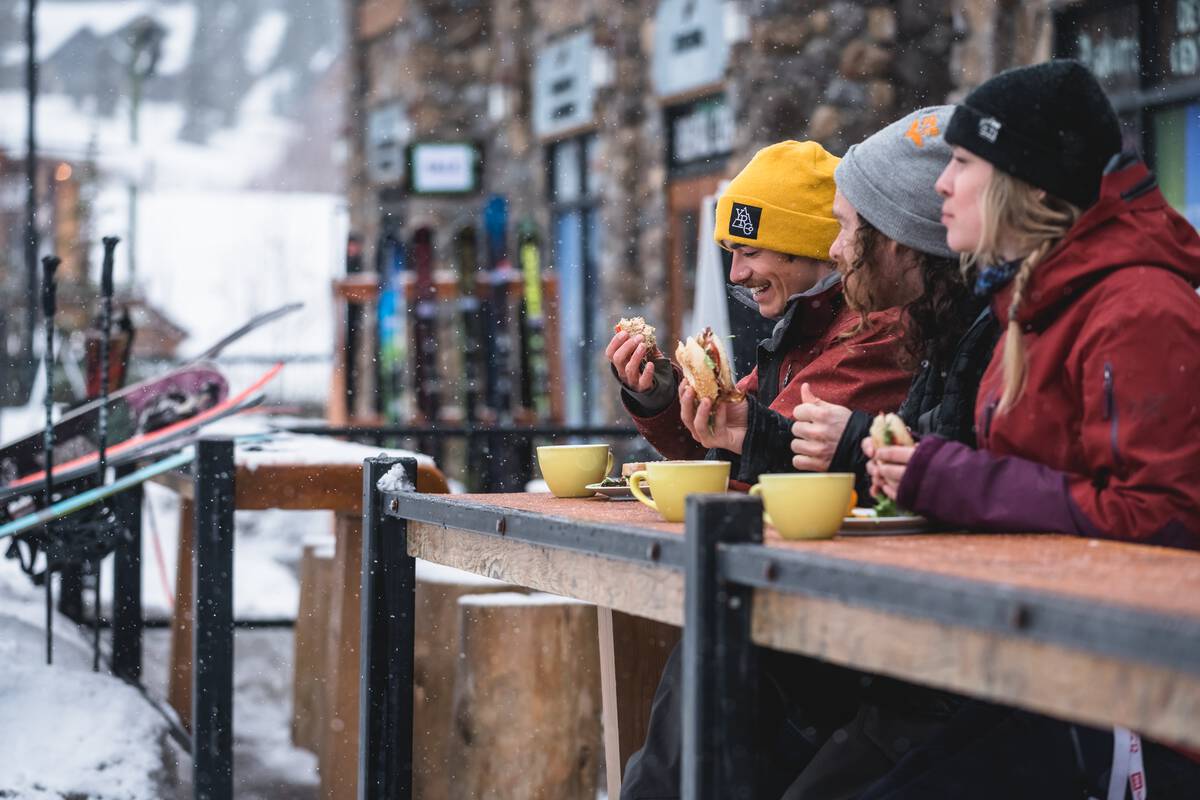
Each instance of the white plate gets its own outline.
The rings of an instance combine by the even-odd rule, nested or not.
[[[585,485],[585,488],[613,500],[636,500],[628,486],[603,486],[598,483]],[[651,493],[648,487],[643,485],[642,490],[645,495],[652,497]]]
[[[933,527],[927,518],[917,515],[901,515],[885,517],[863,516],[850,516],[845,518],[839,535],[891,535],[925,533],[932,532]]]

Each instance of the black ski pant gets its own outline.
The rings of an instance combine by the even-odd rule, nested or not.
[[[1106,796],[1113,742],[1111,731],[1075,726],[1055,719],[842,668],[811,659],[759,649],[762,680],[755,736],[760,759],[756,797],[768,800],[949,800],[958,798],[1051,800]],[[656,692],[645,744],[628,761],[620,800],[677,800],[681,797],[682,697],[681,649],[677,646],[670,656]],[[1200,798],[1200,765],[1154,742],[1144,742],[1147,778],[1156,798]]]

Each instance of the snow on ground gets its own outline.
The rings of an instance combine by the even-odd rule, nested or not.
[[[55,622],[54,666],[44,664],[44,610],[42,589],[33,586],[13,560],[0,559],[0,664],[0,729],[4,732],[0,755],[0,796],[36,800],[56,800],[75,796],[98,800],[158,800],[162,799],[163,753],[167,727],[162,717],[131,687],[105,673],[92,673],[90,647],[73,623],[59,616]]]

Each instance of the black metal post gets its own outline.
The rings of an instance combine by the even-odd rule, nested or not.
[[[195,537],[193,553],[194,616],[193,629],[193,685],[192,704],[194,776],[194,797],[198,800],[233,800],[232,754],[232,709],[234,628],[232,603],[235,483],[234,445],[232,441],[213,439],[198,442],[194,478],[195,514]]]
[[[129,534],[129,539],[114,552],[113,595],[112,669],[115,674],[127,680],[137,680],[141,677],[143,620],[141,566],[142,534],[141,524],[144,489],[139,484],[117,496],[113,501],[118,522]],[[134,470],[134,465],[120,467],[116,473],[118,478]]]
[[[762,542],[762,506],[758,498],[724,495],[697,495],[687,498],[686,521],[685,623],[683,633],[683,674],[684,696],[682,772],[682,796],[688,800],[750,800],[756,797],[757,755],[753,747],[754,712],[757,705],[757,658],[750,638],[753,589],[722,579],[720,547],[727,543]]]
[[[415,619],[415,560],[406,553],[407,521],[388,515],[385,504],[397,502],[376,489],[378,481],[395,465],[401,464],[409,486],[416,486],[417,466],[415,459],[376,458],[364,461],[363,542],[361,600],[360,687],[358,790],[359,800],[412,800],[413,700]]]
[[[38,93],[38,64],[36,56],[37,10],[37,0],[27,0],[26,19],[26,87],[27,91],[25,172],[26,176],[26,215],[23,241],[26,273],[26,323],[22,333],[22,351],[31,364],[35,363],[33,349],[37,292],[37,256],[39,248],[39,237],[37,225],[38,187],[37,165],[36,108]]]

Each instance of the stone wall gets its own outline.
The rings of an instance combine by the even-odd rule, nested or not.
[[[666,313],[668,172],[664,105],[653,95],[649,77],[654,38],[654,4],[603,0],[371,0],[377,29],[380,4],[392,3],[396,24],[354,48],[358,68],[357,101],[352,101],[350,188],[352,226],[365,236],[369,261],[381,220],[396,200],[405,225],[428,221],[449,234],[450,224],[477,212],[485,195],[497,192],[509,198],[511,219],[533,218],[547,241],[550,212],[547,161],[550,143],[538,140],[532,129],[532,68],[538,51],[561,34],[589,26],[611,65],[612,80],[596,94],[594,121],[601,235],[598,292],[602,300],[597,329],[631,310],[661,320]],[[796,0],[745,0],[736,5],[747,20],[749,35],[732,45],[723,89],[737,123],[732,152],[723,173],[731,177],[763,146],[786,138],[815,139],[836,154],[913,108],[952,100],[1002,67],[1049,57],[1049,0],[1035,2],[956,0],[946,4],[908,0],[887,2]],[[397,98],[407,107],[414,139],[473,138],[485,144],[484,191],[479,197],[456,200],[404,198],[396,191],[366,185],[362,144],[367,108]],[[611,391],[597,400],[605,418],[621,419]],[[603,374],[600,352],[592,366]]]

